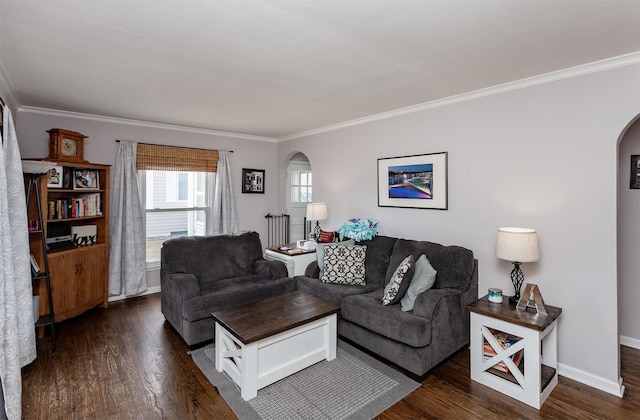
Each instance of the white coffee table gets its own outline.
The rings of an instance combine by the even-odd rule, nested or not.
[[[340,307],[300,291],[295,291],[258,302],[212,313],[215,320],[215,361],[217,370],[226,372],[240,387],[242,399],[249,400],[256,396],[258,390],[281,379],[323,360],[333,360],[336,356],[337,334],[337,317]]]

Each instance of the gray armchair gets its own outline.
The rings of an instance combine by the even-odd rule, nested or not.
[[[295,279],[287,277],[287,268],[281,261],[265,261],[259,235],[255,232],[245,232],[238,234],[192,237],[182,237],[169,240],[164,243],[161,252],[161,310],[165,318],[176,330],[190,347],[191,346],[214,338],[214,323],[210,312],[262,300],[266,298],[296,290]]]

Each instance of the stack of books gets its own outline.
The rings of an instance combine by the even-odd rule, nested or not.
[[[518,342],[522,338],[493,329],[490,330],[492,334],[504,349],[508,348]],[[487,361],[497,354],[496,350],[490,345],[486,339],[484,341],[484,360]],[[523,359],[523,350],[519,350],[510,357],[516,366],[519,366]],[[492,367],[502,372],[510,372],[507,366],[502,360]]]
[[[48,220],[54,220],[83,217],[98,216],[102,216],[102,203],[100,193],[95,193],[93,194],[86,194],[73,198],[63,198],[56,200],[50,200],[48,203]]]

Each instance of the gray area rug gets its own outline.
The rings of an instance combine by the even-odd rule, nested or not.
[[[257,397],[245,402],[241,397],[239,389],[229,377],[215,369],[215,355],[213,344],[191,352],[191,356],[196,364],[240,419],[371,419],[382,412],[417,388],[420,384],[339,339],[336,359],[332,361],[323,361],[259,390]]]

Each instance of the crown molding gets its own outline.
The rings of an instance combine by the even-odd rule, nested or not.
[[[348,121],[281,137],[277,141],[286,141],[368,123],[444,106],[531,87],[561,80],[612,69],[629,65],[640,63],[640,51],[570,68],[543,74],[511,82],[427,102]]]
[[[143,127],[178,131],[198,134],[222,136],[256,141],[277,142],[278,139],[270,137],[252,135],[199,128],[169,124],[130,119],[115,117],[104,116],[45,108],[26,106],[20,106],[19,111],[27,113],[80,119],[103,122]]]

